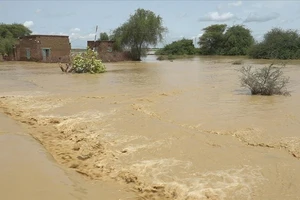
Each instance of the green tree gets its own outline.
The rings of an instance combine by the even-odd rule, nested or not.
[[[8,55],[12,54],[13,50],[13,46],[15,42],[15,39],[13,38],[0,38],[0,54],[4,54],[2,55],[6,54]]]
[[[223,52],[224,55],[245,55],[247,54],[249,49],[254,43],[254,39],[252,35],[251,34],[250,30],[241,25],[237,25],[229,28],[228,29],[224,35]]]
[[[279,28],[275,28],[265,34],[262,42],[256,44],[251,48],[249,52],[249,56],[253,58],[264,59],[299,59],[300,57],[300,37],[299,33],[295,30],[283,30]]]
[[[119,45],[119,48],[130,50],[133,60],[141,60],[141,57],[146,55],[146,50],[150,45],[154,46],[161,42],[163,38],[163,33],[167,30],[162,24],[162,18],[151,11],[142,9],[137,9],[133,15],[131,15],[127,22],[123,23],[120,27],[115,30],[113,34],[113,37],[116,42],[116,46]]]
[[[172,43],[167,45],[163,48],[155,52],[157,53],[154,54],[159,55],[194,55],[196,52],[196,50],[193,43],[193,40],[191,40],[183,38],[183,39],[176,41],[172,42]]]
[[[224,32],[227,26],[226,24],[216,24],[207,27],[203,29],[204,33],[199,39],[199,41],[198,43],[200,47],[200,52],[205,55],[213,55],[222,54],[224,38]]]
[[[21,24],[0,24],[0,53],[2,54],[6,54],[10,55],[13,51],[13,46],[18,38],[24,36],[29,35],[31,34],[31,30]]]
[[[99,41],[105,41],[109,40],[109,37],[107,33],[106,32],[102,32],[101,34],[100,32],[100,36]]]

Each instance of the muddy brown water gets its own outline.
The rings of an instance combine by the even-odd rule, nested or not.
[[[249,90],[240,87],[238,69],[242,65],[232,65],[233,60],[242,58],[210,57],[201,57],[182,60],[155,62],[152,56],[145,62],[107,63],[107,72],[99,75],[77,74],[62,74],[56,64],[25,63],[11,62],[0,64],[1,87],[0,92],[0,105],[3,113],[21,125],[21,132],[27,133],[41,143],[53,159],[40,158],[35,154],[28,158],[33,159],[32,163],[40,163],[39,159],[45,159],[46,164],[34,166],[46,170],[40,173],[46,173],[53,160],[59,164],[51,170],[57,170],[57,178],[75,183],[61,187],[54,182],[48,187],[63,193],[74,194],[77,198],[92,199],[92,194],[96,196],[107,190],[125,191],[122,193],[116,193],[113,199],[120,195],[124,198],[153,199],[300,199],[300,103],[300,66],[299,62],[290,62],[283,71],[290,77],[289,89],[292,96],[278,96],[266,97],[249,95]],[[5,151],[13,154],[4,161],[8,163],[22,155],[5,146],[6,142],[1,142]],[[0,139],[22,143],[25,139],[15,135],[4,137],[1,133]],[[243,60],[245,65],[262,66],[269,64],[264,61]],[[108,184],[98,192],[94,192],[98,186],[89,184],[94,181]],[[76,190],[76,186],[85,188],[85,196]],[[34,184],[30,178],[23,177],[22,181]],[[19,167],[11,168],[23,176]],[[25,148],[42,148],[24,144]],[[62,196],[55,199],[67,199]]]

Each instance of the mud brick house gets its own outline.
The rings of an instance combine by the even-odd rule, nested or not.
[[[30,61],[51,62],[63,62],[65,63],[70,61],[70,57],[71,45],[69,41],[69,36],[53,35],[29,35],[31,36],[26,36],[19,38],[18,43],[14,47],[14,54],[15,60],[22,61]]]
[[[130,56],[128,52],[124,52],[114,51],[113,48],[115,41],[87,41],[87,46],[92,49],[96,48],[95,49],[95,50],[98,54],[98,58],[102,60],[104,62],[111,62],[124,61],[131,60]]]

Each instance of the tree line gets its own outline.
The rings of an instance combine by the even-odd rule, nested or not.
[[[186,39],[179,40],[167,45],[163,48],[156,52],[156,54],[165,55],[193,55],[197,54],[204,55],[247,55],[252,58],[267,59],[300,59],[300,34],[295,30],[285,30],[278,28],[274,28],[265,34],[263,40],[260,42],[255,41],[250,30],[242,25],[237,25],[229,27],[225,24],[214,24],[203,29],[204,33],[199,39],[198,43],[201,48],[195,48],[192,40]],[[137,9],[134,14],[130,15],[127,21],[126,21],[113,31],[111,36],[104,32],[100,34],[99,40],[111,40],[115,41],[113,49],[117,51],[129,51],[133,60],[139,60],[146,55],[146,49],[150,46],[155,46],[164,40],[163,35],[167,32],[167,28],[163,24],[163,20],[160,16],[149,10],[141,9]],[[31,30],[25,27],[21,24],[0,24],[0,53],[5,54],[10,54],[13,50],[13,45],[18,37],[31,34]]]
[[[193,55],[197,54],[204,55],[230,55],[232,56],[247,55],[251,58],[260,59],[300,59],[300,34],[295,30],[285,30],[278,28],[274,28],[265,34],[262,41],[260,42],[255,41],[250,30],[242,25],[236,25],[228,28],[226,24],[214,24],[203,29],[204,33],[199,39],[198,45],[200,46],[199,50],[195,48],[192,40],[184,39],[179,40],[167,45],[155,53],[158,55],[180,55],[184,54],[189,55]]]

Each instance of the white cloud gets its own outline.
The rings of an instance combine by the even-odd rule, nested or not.
[[[42,12],[42,10],[41,9],[37,9],[35,12],[38,14]]]
[[[28,28],[32,27],[34,25],[33,21],[25,21],[23,25]]]
[[[85,40],[94,39],[95,35],[94,33],[84,34],[85,35],[77,33],[74,32],[69,35],[71,41],[72,40]]]
[[[209,13],[203,17],[202,17],[197,21],[212,21],[221,22],[228,21],[236,17],[235,16],[235,15],[230,12],[225,13],[221,14],[218,12],[211,12]]]
[[[257,13],[250,13],[248,17],[244,20],[244,23],[257,22],[265,22],[273,20],[279,18],[280,14],[278,13],[273,12],[273,13],[266,14],[264,15],[260,15]]]
[[[57,35],[67,35],[69,34],[61,32]]]
[[[80,32],[80,28],[73,28],[69,30],[71,31],[69,32]]]
[[[229,6],[237,7],[242,5],[242,1],[236,1],[238,2],[228,3],[228,7]]]

